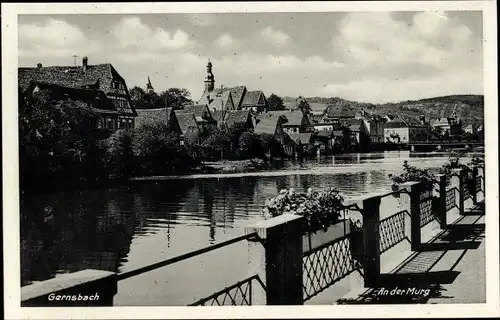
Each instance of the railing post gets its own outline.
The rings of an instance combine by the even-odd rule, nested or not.
[[[447,186],[446,181],[446,175],[444,174],[437,174],[436,176],[438,180],[439,184],[439,196],[438,215],[440,223],[440,228],[444,230],[447,226],[447,220],[446,199],[446,195],[447,189],[446,191]]]
[[[457,175],[458,179],[459,201],[458,200],[459,215],[463,215],[464,213],[464,201],[465,203],[464,194],[464,189],[465,179],[464,175],[465,173],[463,169],[454,169]]]
[[[47,307],[74,306],[113,306],[113,300],[114,296],[117,292],[117,278],[115,273],[101,270],[86,269],[81,271],[65,274],[55,278],[25,286],[21,288],[21,307],[30,307],[43,306]]]
[[[401,193],[401,197],[407,196],[409,198],[410,228],[410,233],[411,251],[418,251],[421,245],[420,210],[420,204],[421,200],[420,198],[422,190],[422,184],[418,182],[407,182],[401,185],[408,191],[407,195]]]
[[[381,198],[377,196],[366,199],[363,202],[363,208],[362,212],[363,216],[363,235],[364,257],[364,281],[365,287],[377,287],[380,277],[380,233],[379,229],[380,219],[380,208]]]
[[[474,165],[472,169],[472,182],[474,183],[469,183],[469,189],[471,189],[469,192],[471,193],[473,204],[476,205],[477,203],[477,197],[478,191],[477,193],[476,187],[478,176],[478,169],[476,165]]]
[[[285,214],[277,217],[259,222],[244,229],[246,234],[257,232],[259,240],[248,240],[249,264],[249,272],[251,276],[258,275],[264,283],[266,287],[265,292],[257,282],[252,285],[252,302],[256,305],[303,305],[303,272],[302,263],[303,249],[302,238],[304,218],[298,215]]]

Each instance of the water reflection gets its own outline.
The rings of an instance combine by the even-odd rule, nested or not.
[[[350,154],[318,158],[310,161],[296,160],[280,164],[280,170],[301,170],[291,174],[276,176],[269,175],[161,181],[157,183],[143,182],[119,188],[73,192],[64,192],[48,195],[23,195],[21,203],[21,285],[50,278],[60,273],[77,271],[89,268],[121,272],[151,263],[220,241],[243,233],[243,227],[251,222],[262,219],[262,209],[265,200],[276,195],[283,188],[294,188],[299,192],[304,192],[311,187],[318,190],[334,187],[340,189],[347,197],[389,190],[391,182],[387,175],[401,169],[402,161],[407,160],[416,165],[426,167],[439,167],[448,159],[447,155],[437,155],[422,154],[416,157],[405,151],[370,154]],[[45,222],[44,209],[51,206],[54,219]],[[246,260],[246,250],[235,251],[233,259]],[[184,270],[191,273],[197,270]]]

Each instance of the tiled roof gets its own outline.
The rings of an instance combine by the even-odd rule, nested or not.
[[[409,117],[401,116],[401,115],[396,117],[391,121],[390,121],[385,124],[385,128],[392,128],[413,127],[424,127],[419,120]]]
[[[344,103],[338,103],[340,104],[328,105],[326,109],[326,114],[327,114],[329,118],[354,118],[355,116],[355,111],[354,111],[348,106]]]
[[[212,115],[213,119],[217,121],[218,123],[222,123],[224,119],[226,112],[227,111],[219,110],[214,110],[216,111],[212,111]]]
[[[183,113],[176,111],[174,111],[180,128],[183,134],[186,135],[188,132],[189,127],[193,127],[197,129],[198,127],[195,117],[196,116],[192,113]]]
[[[283,123],[284,126],[301,126],[303,118],[305,117],[307,123],[307,118],[301,111],[297,110],[288,110],[284,111],[270,111],[263,114],[261,115],[266,116],[282,117],[285,121]]]
[[[113,104],[107,97],[103,91],[94,89],[84,89],[67,87],[55,84],[38,81],[31,81],[28,87],[32,90],[36,88],[45,92],[54,100],[65,100],[69,99],[75,101],[80,101],[90,105],[96,112],[104,111],[108,114],[119,113]]]
[[[227,126],[232,126],[235,124],[246,124],[251,114],[249,110],[228,110],[226,113],[225,119],[224,120]]]
[[[234,87],[228,88],[231,92],[232,97],[235,108],[239,108],[241,106],[243,99],[243,97],[245,93],[247,90],[245,86],[238,86]]]
[[[113,79],[112,68],[111,64],[101,64],[97,65],[89,65],[84,73],[83,68],[79,66],[59,66],[24,68],[18,68],[18,81],[21,89],[25,90],[29,84],[29,80],[35,80],[76,88],[81,88],[90,85],[95,85],[99,80],[99,89],[107,93],[111,90],[111,80]]]
[[[278,126],[279,117],[271,116],[266,116],[264,117],[258,117],[256,123],[254,130],[255,133],[263,134],[264,133],[273,134],[276,132],[277,124]]]
[[[143,124],[153,122],[160,122],[164,124],[168,124],[172,110],[172,108],[157,108],[155,109],[137,109],[136,111],[138,115],[135,121],[137,126]]]
[[[216,110],[213,114],[214,119],[219,123],[224,123],[226,126],[230,127],[236,124],[246,124],[251,114],[252,113],[248,110],[226,110],[222,111],[220,110]]]
[[[265,98],[263,93],[260,89],[255,91],[247,91],[245,95],[244,96],[243,101],[241,105],[242,107],[261,106],[265,106]]]
[[[23,67],[18,68],[18,84],[22,92],[26,90],[31,80],[39,81],[47,83],[59,85],[72,88],[82,88],[86,87],[95,88],[101,90],[107,95],[113,92],[112,83],[114,79],[119,80],[125,83],[124,79],[121,77],[111,64],[106,64],[88,65],[84,73],[82,66],[60,66],[38,67],[29,68]],[[131,109],[122,110],[126,113],[135,113],[129,98]]]
[[[212,102],[209,106],[212,110],[213,108],[217,109],[222,108],[225,110],[232,110],[236,109],[232,96],[231,91],[232,90],[224,89],[223,89],[221,93],[221,89],[216,89],[215,91],[215,95]]]
[[[201,97],[197,104],[207,104],[210,109],[215,109],[220,110],[224,109],[227,110],[231,110],[236,108],[233,99],[230,88],[224,88],[221,94],[221,89],[216,89],[212,91],[204,91]],[[210,97],[210,102],[209,100]]]
[[[183,113],[192,114],[194,115],[197,122],[208,121],[214,121],[213,116],[208,106],[203,104],[204,105],[199,105],[185,106],[184,109],[179,110],[179,113]]]
[[[290,133],[289,135],[291,139],[297,143],[306,144],[310,143],[312,135],[312,133]]]

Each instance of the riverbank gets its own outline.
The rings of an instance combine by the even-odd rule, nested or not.
[[[209,162],[203,162],[202,165],[203,168],[210,173],[234,173],[249,172],[253,172],[266,169],[269,167],[263,160],[259,159],[249,159],[245,160],[240,160]]]

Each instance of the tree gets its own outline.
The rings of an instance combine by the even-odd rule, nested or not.
[[[176,109],[174,110],[182,109],[185,104],[191,101],[191,94],[187,89],[183,88],[182,89],[178,88],[170,88],[163,92],[159,95],[159,99],[169,107]]]
[[[132,146],[132,139],[129,133],[124,130],[118,130],[104,141],[104,147],[105,151],[103,159],[106,170],[110,179],[122,179],[130,176],[132,168],[133,153]]]
[[[197,159],[190,155],[184,146],[180,145],[179,137],[173,133],[169,132],[167,126],[163,123],[157,122],[144,124],[134,130],[132,140],[132,146],[133,152],[136,157],[141,169],[147,174],[165,174],[173,172],[179,172],[186,171],[198,165]]]
[[[131,99],[136,109],[144,109],[159,108],[164,107],[165,104],[161,97],[157,93],[153,92],[147,92],[143,89],[135,85],[129,92]]]
[[[275,111],[284,110],[285,108],[284,104],[283,103],[283,99],[273,93],[267,99],[270,111]]]
[[[102,179],[102,166],[100,160],[102,152],[99,146],[95,128],[99,117],[84,102],[68,100],[53,102],[48,92],[43,90],[36,93],[29,99],[20,93],[19,106],[19,136],[20,176],[22,188],[45,188],[49,185],[55,185],[62,182],[87,182]]]
[[[298,102],[298,109],[299,109],[303,112],[301,113],[307,114],[311,112],[311,108],[309,104],[306,99],[300,96],[299,95]]]
[[[231,132],[225,128],[217,128],[214,132],[206,137],[199,145],[203,158],[208,159],[215,160],[219,160],[228,159],[232,154]]]
[[[239,157],[245,159],[256,158],[260,158],[264,160],[266,159],[264,154],[260,137],[256,133],[246,131],[242,133],[239,137],[237,153]]]

